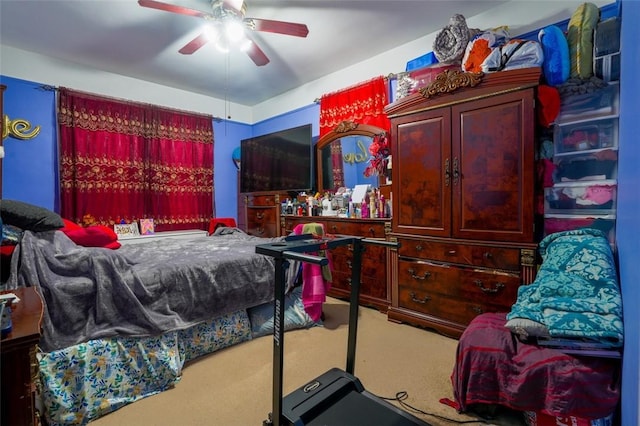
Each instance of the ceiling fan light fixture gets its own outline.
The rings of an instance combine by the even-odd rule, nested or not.
[[[227,41],[225,37],[219,37],[215,42],[215,46],[218,51],[222,53],[228,53],[230,50],[229,42]]]
[[[250,39],[244,38],[246,39],[242,40],[239,46],[240,51],[245,52],[246,52],[251,48],[252,42]]]
[[[203,33],[207,38],[209,41],[213,41],[219,38],[220,33],[218,29],[213,25],[205,25],[203,29]]]
[[[226,34],[230,42],[238,42],[244,39],[245,35],[245,29],[243,24],[239,21],[235,19],[227,19],[224,25]]]

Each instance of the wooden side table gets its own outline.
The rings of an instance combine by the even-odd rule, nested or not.
[[[35,402],[37,371],[36,349],[41,333],[41,324],[43,313],[43,305],[41,297],[34,287],[29,287],[8,291],[17,295],[21,300],[12,306],[12,332],[0,341],[1,363],[1,419],[0,424],[8,426],[39,425],[39,419],[36,413]]]

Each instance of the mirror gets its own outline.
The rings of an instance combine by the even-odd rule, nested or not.
[[[316,145],[317,177],[317,188],[320,193],[327,191],[335,192],[339,187],[353,188],[358,184],[369,184],[374,187],[378,187],[380,183],[384,183],[384,176],[375,175],[366,177],[364,172],[368,165],[371,158],[369,147],[375,136],[385,132],[385,130],[375,126],[360,124],[345,120],[332,131],[321,138]]]

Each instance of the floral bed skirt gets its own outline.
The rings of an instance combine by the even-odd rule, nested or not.
[[[252,339],[251,326],[246,310],[241,310],[201,323],[184,330],[168,332],[159,336],[147,337],[121,337],[93,340],[49,353],[38,353],[39,377],[41,384],[40,400],[42,411],[49,425],[82,425],[132,402],[161,392],[175,385],[180,379],[184,363],[205,354]]]

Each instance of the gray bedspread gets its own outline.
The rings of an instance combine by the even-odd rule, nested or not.
[[[78,246],[60,231],[34,233],[26,231],[13,256],[8,288],[31,286],[38,287],[44,299],[43,336],[39,345],[47,352],[89,340],[117,335],[146,336],[188,327],[208,319],[273,300],[274,294],[274,258],[255,254],[255,246],[283,238],[262,238],[250,236],[241,232],[226,232],[222,235],[204,236],[191,239],[165,239],[124,246],[116,250]]]

